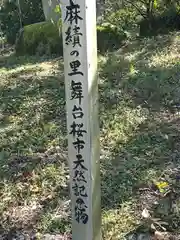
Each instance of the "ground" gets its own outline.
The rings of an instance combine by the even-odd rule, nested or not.
[[[157,234],[173,235],[180,239],[180,197],[180,142],[180,80],[180,32],[175,32],[164,36],[158,36],[154,38],[138,39],[125,45],[116,52],[99,55],[99,80],[100,122],[101,134],[100,138],[101,148],[102,214],[102,225],[103,239],[108,240],[139,239],[158,239]],[[69,177],[67,161],[67,147],[65,101],[65,95],[63,69],[63,62],[62,58],[17,57],[12,53],[4,51],[0,57],[0,199],[0,239],[49,239],[54,236],[58,239],[70,239],[71,227],[71,222],[69,190]],[[156,232],[156,237],[150,237],[150,232]]]

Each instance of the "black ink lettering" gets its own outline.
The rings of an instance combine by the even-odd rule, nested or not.
[[[69,6],[66,6],[66,13],[65,22],[66,20],[70,22],[71,25],[73,22],[73,21],[77,24],[78,24],[78,20],[83,20],[83,18],[79,16],[80,10],[80,5],[78,4],[74,4],[73,0],[69,0]]]
[[[72,89],[71,96],[71,100],[75,99],[79,99],[79,104],[81,104],[81,101],[84,96],[83,97],[82,90],[82,83],[80,82],[76,82],[72,80],[71,85],[71,91]]]
[[[74,121],[71,126],[70,126],[72,130],[71,130],[69,134],[72,134],[74,138],[75,137],[76,137],[77,134],[77,137],[83,137],[83,133],[87,133],[87,131],[82,129],[83,127],[83,123],[79,124],[76,124]]]
[[[84,174],[85,172],[84,171],[76,170],[75,170],[74,174],[73,181],[83,182],[87,183],[86,178],[85,180]]]
[[[74,47],[78,44],[81,48],[80,40],[79,36],[74,36],[73,39],[73,47]]]
[[[84,160],[81,154],[77,154],[79,155],[76,155],[77,160],[72,162],[76,165],[75,166],[73,169],[77,169],[79,167],[82,169],[87,170],[87,168],[83,165],[84,161]]]
[[[83,76],[84,74],[82,72],[78,71],[78,69],[81,65],[80,61],[79,60],[75,60],[75,61],[70,62],[70,66],[72,70],[72,72],[67,75],[71,76],[79,74]]]
[[[75,55],[76,57],[79,56],[79,52],[76,50],[72,51],[70,54],[71,56]]]
[[[75,184],[72,188],[74,191],[74,195],[78,197],[80,196],[83,197],[87,197],[88,196],[86,192],[86,189],[84,185],[80,186],[76,183]]]
[[[77,107],[75,104],[72,110],[73,113],[72,114],[74,119],[81,118],[84,116],[84,112],[83,114],[82,109],[81,107]]]
[[[73,141],[73,144],[75,148],[75,150],[76,148],[79,154],[82,148],[83,150],[85,143],[84,141],[79,139],[78,137],[74,143]]]
[[[78,137],[77,139],[74,143],[73,141],[73,144],[75,148],[75,150],[76,148],[79,154],[80,152],[80,150],[84,148],[85,142],[84,141],[79,139]]]
[[[65,32],[66,36],[65,41],[66,45],[69,45],[72,41],[71,28],[72,27],[68,27],[67,31]]]
[[[73,28],[73,32],[72,34],[72,29],[70,25],[65,33],[66,35],[65,41],[66,45],[69,45],[71,42],[73,47],[75,47],[77,44],[80,48],[82,46],[80,42],[80,36],[84,35],[80,32],[78,31],[80,31],[80,27],[76,26]]]
[[[80,43],[80,36],[82,36],[82,34],[83,33],[79,32],[80,28],[81,27],[75,26],[73,30],[74,31],[73,38],[73,47],[76,47],[74,46],[79,45],[81,48],[82,45]]]
[[[66,36],[65,41],[67,46],[68,45],[69,45],[71,42],[73,47],[75,47],[77,44],[80,48],[82,46],[80,42],[80,36],[84,35],[80,32],[79,33],[80,27],[76,26],[73,29],[73,33],[72,35],[71,27],[68,27],[67,31],[65,32]]]
[[[87,205],[86,207],[84,200],[80,198],[79,197],[76,201],[75,212],[75,218],[78,223],[81,223],[86,224],[88,222],[88,218],[89,218],[86,212]]]

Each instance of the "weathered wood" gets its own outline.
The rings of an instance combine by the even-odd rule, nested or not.
[[[66,99],[67,119],[68,141],[68,155],[70,171],[71,185],[72,219],[72,232],[73,240],[101,240],[101,212],[100,189],[99,148],[99,132],[98,109],[98,91],[97,68],[97,47],[96,24],[96,0],[62,0],[61,2],[63,26],[62,26],[64,50],[64,65],[65,77]]]

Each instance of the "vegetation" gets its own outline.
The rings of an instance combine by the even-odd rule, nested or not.
[[[178,0],[134,0],[130,1],[98,0],[99,11],[104,10],[104,15],[98,22],[97,30],[99,55],[98,60],[99,78],[100,124],[102,199],[102,225],[103,239],[112,240],[137,240],[147,239],[161,240],[180,239],[180,184],[180,162],[179,158],[180,146],[179,116],[180,100],[180,84],[179,80],[180,72],[180,8]],[[56,25],[45,21],[41,1],[24,0],[14,1],[5,0],[0,3],[0,43],[4,46],[0,50],[0,180],[0,239],[51,239],[53,234],[57,237],[70,239],[71,231],[71,215],[69,195],[69,172],[67,160],[66,113],[65,108],[64,67],[62,57],[62,49],[61,32]],[[51,18],[52,11],[46,14],[46,18]],[[61,14],[58,6],[55,10],[56,14]],[[15,46],[9,45],[16,42]]]
[[[9,43],[14,44],[16,39],[16,35],[20,29],[22,27],[31,24],[39,22],[44,21],[44,16],[42,8],[42,4],[41,1],[37,0],[30,1],[28,0],[18,0],[20,1],[12,0],[5,0],[1,2],[0,11],[0,22],[1,28]],[[19,6],[20,3],[20,8]]]
[[[62,56],[63,50],[62,41],[61,30],[60,28],[59,30],[57,25],[50,22],[42,22],[33,24],[24,27],[23,31],[21,31],[18,38],[17,37],[16,46],[16,53],[19,55],[24,55],[22,54],[29,55],[37,55],[37,54],[41,56],[44,55],[50,55],[54,54]]]
[[[130,1],[128,0],[124,1],[120,0],[116,1],[112,0],[101,1],[99,0],[97,4],[100,12],[104,9],[104,14],[100,21],[99,19],[97,24],[106,22],[115,25],[117,30],[122,34],[122,30],[127,39],[128,38],[134,36],[134,32],[136,32],[135,37],[138,31],[140,35],[147,36],[152,35],[176,29],[180,29],[180,6],[178,0],[142,0]],[[57,4],[57,0],[53,0],[51,6],[46,5],[46,1],[43,1],[43,9],[42,6],[42,2],[37,0],[21,0],[17,1],[13,0],[5,0],[1,3],[0,10],[0,21],[1,29],[3,33],[6,37],[9,43],[15,43],[16,38],[17,34],[21,28],[31,24],[44,21],[46,15],[46,19],[56,19],[61,15],[59,6],[55,4]],[[101,6],[105,1],[103,9]],[[109,28],[111,34],[112,30],[113,29]],[[53,9],[53,6],[57,6]],[[54,10],[54,16],[52,15]],[[43,12],[44,9],[45,15]]]
[[[109,24],[103,24],[105,25],[97,26],[97,42],[98,50],[101,52],[106,52],[107,50],[111,51],[112,50],[118,49],[126,38],[126,34],[122,31],[119,30],[116,26]]]
[[[61,32],[61,28],[58,29],[57,25],[50,22],[35,23],[37,24],[28,25],[24,27],[23,31],[20,32],[16,42],[16,51],[17,55],[35,55],[44,56],[42,55],[50,56],[53,54],[57,55],[62,56],[63,52],[62,39]],[[97,35],[98,43],[97,43],[99,52],[103,52],[107,50],[107,49],[112,50],[118,49],[123,42],[126,38],[126,34],[122,31],[120,32],[114,25],[106,24],[101,26],[97,26]]]
[[[132,23],[132,27],[135,24],[140,27],[140,35],[146,35],[144,36],[153,35],[162,32],[162,28],[165,32],[166,29],[180,29],[180,8],[179,1],[175,0],[166,0],[168,1],[160,0],[149,0],[127,1],[129,0],[124,1],[118,0],[120,1],[107,0],[105,6],[105,19],[109,22],[109,17],[112,13],[113,18],[120,19],[116,24],[121,28],[122,24],[126,28],[127,23],[127,31],[129,28],[129,23],[133,22]]]
[[[115,53],[105,53],[99,57],[99,69],[100,79],[99,92],[100,96],[101,160],[103,239],[128,239],[134,232],[148,235],[151,225],[141,216],[143,210],[147,208],[153,218],[160,218],[159,222],[154,224],[159,231],[164,232],[158,224],[172,234],[179,236],[179,193],[179,137],[179,116],[178,118],[180,96],[179,91],[180,87],[179,82],[180,67],[179,56],[179,32],[162,36],[132,41]],[[0,57],[1,94],[0,99],[1,124],[0,153],[0,192],[1,196],[0,211],[1,237],[5,234],[12,237],[23,234],[27,236],[38,235],[40,239],[43,234],[69,234],[71,230],[68,179],[66,126],[65,107],[65,97],[62,60],[57,58],[33,57],[5,55]],[[169,194],[166,195],[158,190],[158,183],[164,181],[169,188]]]

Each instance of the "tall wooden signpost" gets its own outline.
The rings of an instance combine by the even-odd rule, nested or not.
[[[68,155],[70,171],[71,185],[72,219],[72,240],[101,240],[101,215],[100,192],[99,148],[99,132],[98,109],[98,91],[97,68],[97,53],[96,20],[96,0],[61,0],[62,18],[63,24],[62,28],[63,32],[64,58],[65,83],[66,91],[67,126],[68,134]]]

